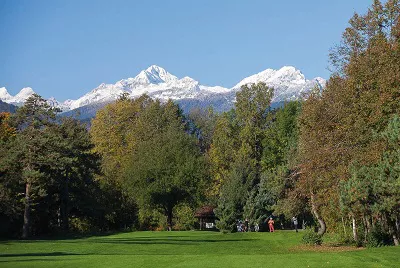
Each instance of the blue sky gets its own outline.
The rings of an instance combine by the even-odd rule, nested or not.
[[[220,85],[230,88],[243,78],[269,68],[277,69],[285,65],[292,65],[301,70],[308,79],[318,76],[329,78],[328,63],[329,49],[341,40],[341,35],[354,12],[365,13],[373,0],[288,0],[282,1],[262,0],[232,1],[205,0],[199,1],[179,0],[163,1],[75,0],[53,1],[37,0],[0,0],[0,87],[5,86],[12,95],[18,93],[21,88],[29,86],[45,98],[53,96],[60,100],[76,99],[102,83],[114,83],[121,79],[135,76],[142,70],[153,64],[159,65],[178,77],[189,76],[206,85]]]

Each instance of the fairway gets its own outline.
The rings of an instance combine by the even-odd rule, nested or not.
[[[400,259],[400,247],[389,247],[370,249],[350,249],[328,252],[312,251],[301,246],[300,242],[302,234],[289,231],[279,231],[275,233],[242,233],[224,234],[216,232],[208,232],[189,231],[185,232],[134,232],[105,236],[98,236],[76,239],[54,240],[4,241],[0,241],[0,267],[144,267],[399,267]]]

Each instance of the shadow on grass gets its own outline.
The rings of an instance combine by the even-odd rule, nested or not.
[[[143,244],[154,245],[161,244],[184,245],[196,245],[204,243],[215,243],[234,242],[249,241],[253,241],[256,239],[225,239],[221,240],[213,239],[190,239],[184,240],[186,239],[166,238],[142,238],[138,239],[136,238],[132,239],[122,238],[114,238],[112,239],[97,239],[89,242],[91,243],[95,243],[118,244]]]
[[[100,238],[106,237],[114,235],[126,233],[131,233],[129,232],[108,232],[110,233],[78,235],[77,234],[59,235],[49,236],[37,237],[33,237],[29,239],[8,239],[0,238],[0,245],[8,245],[11,243],[28,243],[53,242],[60,241],[70,243],[77,242],[81,243],[83,239],[88,239],[84,242],[91,242],[97,240]],[[193,236],[185,235],[169,235],[167,236],[162,236],[158,238],[154,238],[154,236],[138,236],[134,239],[158,239],[181,238],[187,238]],[[110,238],[113,239],[115,238]]]
[[[148,245],[153,244],[155,245],[160,244],[190,245],[194,245],[204,243],[216,243],[249,241],[253,241],[258,239],[245,239],[247,238],[239,239],[224,238],[218,239],[209,239],[202,237],[196,236],[201,239],[197,239],[190,235],[170,235],[155,237],[152,235],[147,236],[138,236],[130,238],[109,237],[105,236],[99,237],[96,236],[88,237],[84,240],[80,239],[84,237],[64,237],[60,239],[40,239],[18,240],[0,241],[0,244],[6,245],[10,242],[19,244],[20,243],[46,243],[50,242],[73,243],[83,243],[87,244],[94,243],[119,244],[144,244]],[[0,257],[2,256],[0,253]]]
[[[0,260],[1,262],[1,258],[8,257],[38,257],[63,256],[82,255],[88,255],[86,254],[73,253],[63,252],[42,252],[38,253],[26,253],[8,254],[1,254],[0,252]]]
[[[22,242],[26,243],[33,242],[44,242],[55,241],[72,240],[76,240],[88,238],[105,237],[120,234],[129,233],[132,231],[108,231],[106,232],[92,232],[84,234],[76,233],[70,232],[72,233],[57,233],[46,235],[38,236],[34,236],[30,238],[27,239],[9,238],[0,237],[0,244],[7,244],[10,242]]]

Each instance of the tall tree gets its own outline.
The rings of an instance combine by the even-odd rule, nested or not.
[[[52,176],[57,189],[59,198],[60,218],[61,226],[64,231],[69,231],[69,213],[71,206],[70,202],[71,197],[75,200],[83,200],[85,196],[81,190],[82,186],[87,187],[86,184],[90,184],[94,180],[94,176],[99,170],[99,163],[97,154],[92,151],[93,147],[89,134],[85,126],[75,119],[66,117],[61,119],[60,123],[51,127],[51,136],[52,140],[51,145],[53,162],[47,167]],[[75,202],[74,207],[76,209],[80,207],[79,202]],[[81,196],[74,196],[77,192]]]
[[[219,115],[216,120],[215,129],[210,147],[209,154],[210,170],[212,178],[212,182],[208,190],[209,199],[214,199],[219,196],[221,187],[228,178],[233,163],[235,159],[235,153],[236,149],[239,145],[238,134],[238,128],[235,122],[235,115],[233,110]]]
[[[258,223],[262,222],[267,217],[273,213],[278,215],[284,214],[290,219],[294,215],[298,214],[298,212],[293,215],[294,211],[299,211],[302,205],[302,201],[298,196],[296,201],[292,199],[288,202],[285,202],[288,198],[294,196],[288,194],[289,190],[293,187],[293,177],[297,170],[297,147],[298,133],[297,118],[300,111],[300,103],[293,101],[285,104],[282,108],[272,111],[269,115],[264,132],[264,138],[262,142],[263,152],[261,163],[262,171],[260,183],[254,188],[251,195],[246,202],[245,213],[248,218]],[[275,205],[280,202],[279,206]]]
[[[350,26],[344,31],[342,43],[331,53],[332,62],[337,71],[329,80],[325,89],[322,93],[316,92],[305,102],[300,121],[300,144],[301,178],[297,187],[308,193],[315,216],[320,221],[321,226],[325,225],[325,218],[328,222],[332,229],[343,215],[338,214],[340,183],[349,181],[349,186],[352,178],[351,167],[355,164],[362,166],[369,166],[377,163],[384,148],[382,142],[372,138],[374,132],[381,132],[385,127],[393,114],[398,114],[400,110],[399,77],[400,69],[399,52],[400,6],[398,0],[388,1],[384,4],[376,0],[365,15],[355,14],[350,21]],[[366,220],[351,212],[354,231],[358,230],[356,225]]]
[[[117,186],[121,184],[122,177],[121,173],[125,164],[125,156],[130,153],[135,141],[134,135],[137,117],[152,101],[148,96],[144,95],[135,100],[130,100],[123,96],[115,102],[108,105],[104,108],[98,111],[92,122],[90,131],[93,143],[95,144],[94,151],[102,156],[102,170],[105,176],[105,179],[113,181]]]
[[[237,93],[235,106],[238,123],[240,130],[239,134],[240,146],[238,149],[237,154],[245,158],[249,159],[249,163],[252,171],[249,173],[249,177],[247,179],[251,188],[260,182],[261,166],[261,160],[263,152],[262,142],[264,138],[268,114],[273,94],[273,88],[268,87],[265,83],[260,82],[257,84],[245,85],[241,87],[241,91]]]
[[[147,106],[138,117],[134,135],[135,143],[133,150],[129,158],[125,176],[126,183],[137,195],[140,209],[150,205],[150,208],[157,209],[166,216],[169,227],[173,226],[173,211],[175,206],[185,201],[191,203],[196,202],[202,194],[206,177],[206,169],[204,159],[197,145],[197,140],[188,134],[186,130],[185,121],[179,108],[170,101],[165,104],[155,101]]]
[[[34,196],[36,187],[40,186],[40,181],[44,176],[40,169],[41,165],[48,160],[46,156],[48,141],[47,135],[43,135],[49,126],[54,124],[57,110],[49,106],[45,100],[38,95],[34,94],[26,100],[25,105],[18,109],[12,121],[16,128],[18,133],[14,142],[15,147],[13,148],[15,159],[18,159],[22,169],[22,179],[25,183],[24,218],[22,237],[26,238],[30,236],[31,221],[32,199]]]
[[[268,87],[265,83],[261,82],[257,84],[244,85],[236,96],[235,110],[233,119],[229,121],[227,115],[219,120],[217,120],[216,128],[211,147],[210,154],[212,163],[214,179],[218,184],[217,189],[220,189],[218,207],[216,211],[220,220],[218,224],[222,229],[226,228],[231,229],[238,217],[243,215],[243,209],[249,196],[253,195],[254,189],[260,181],[261,177],[261,160],[263,152],[262,142],[264,138],[267,125],[267,120],[273,93],[273,89]],[[238,189],[236,193],[232,192],[234,188]]]

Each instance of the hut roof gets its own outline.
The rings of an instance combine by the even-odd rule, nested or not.
[[[203,206],[196,211],[195,216],[196,217],[198,218],[203,217],[215,217],[214,210],[213,212],[214,208],[213,206]]]

